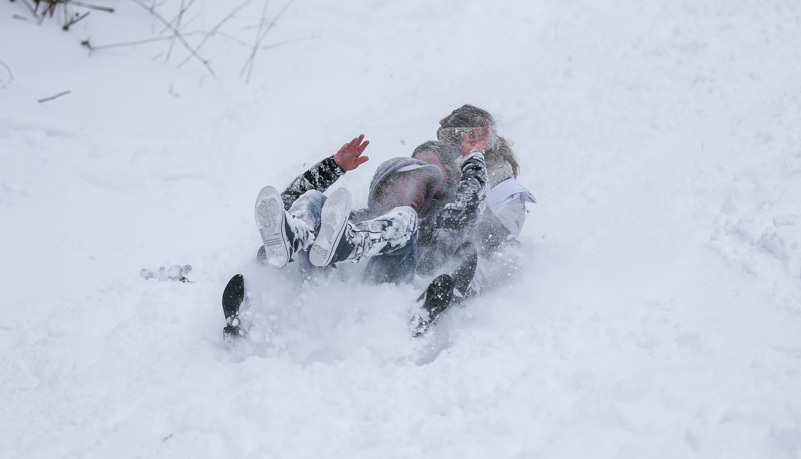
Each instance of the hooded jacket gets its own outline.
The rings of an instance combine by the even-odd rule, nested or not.
[[[440,169],[436,166],[428,164],[420,160],[408,157],[396,157],[388,160],[379,165],[371,181],[368,197],[368,211],[370,218],[380,215],[387,212],[392,209],[386,209],[381,206],[379,199],[381,196],[381,185],[390,177],[395,174],[417,170],[423,175],[419,178],[426,182],[426,190],[425,203],[418,212],[423,213],[431,204],[437,188],[441,183],[443,178]]]

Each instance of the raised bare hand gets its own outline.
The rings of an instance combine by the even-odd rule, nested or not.
[[[470,135],[462,132],[462,142],[460,147],[461,149],[462,156],[466,156],[473,151],[478,151],[483,152],[490,139],[491,131],[490,126],[484,126],[481,136],[477,135],[476,129],[472,129]]]
[[[363,141],[364,135],[362,134],[351,141],[343,145],[334,156],[335,163],[342,169],[349,172],[370,159],[366,156],[361,156],[368,145],[370,141]]]

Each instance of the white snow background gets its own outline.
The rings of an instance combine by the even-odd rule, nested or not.
[[[449,458],[614,457],[801,458],[801,3],[794,0],[558,1],[349,1],[296,0],[289,4],[250,2],[216,29],[199,50],[216,75],[192,58],[177,39],[90,52],[79,43],[88,38],[94,46],[171,36],[162,24],[135,2],[108,0],[114,14],[96,11],[64,32],[57,17],[35,25],[22,2],[0,1],[0,458],[104,457]],[[522,172],[518,180],[537,196],[521,236],[518,270],[494,289],[465,307],[449,310],[429,338],[410,339],[406,324],[418,290],[410,286],[372,286],[334,279],[301,286],[294,271],[257,268],[252,260],[260,241],[253,220],[254,198],[263,185],[285,186],[298,174],[361,132],[370,140],[370,161],[335,184],[353,189],[357,206],[366,202],[367,185],[377,164],[434,137],[438,120],[466,102],[495,113],[500,134],[514,141]],[[250,339],[232,348],[222,341],[221,292],[228,278],[241,271],[262,293],[244,314],[254,326]],[[240,4],[199,0],[188,7],[180,27],[194,46]],[[139,270],[191,263],[190,283],[144,280]],[[157,11],[170,21],[190,2],[158,1]],[[249,79],[245,68],[264,13],[261,44]],[[36,101],[69,90],[69,94],[41,103]]]

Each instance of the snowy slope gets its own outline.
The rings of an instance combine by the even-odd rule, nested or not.
[[[217,76],[188,57],[184,49],[167,41],[87,53],[80,40],[99,45],[155,37],[165,28],[133,2],[111,1],[115,14],[94,13],[65,33],[53,19],[39,26],[11,17],[28,13],[19,2],[0,2],[0,276],[4,292],[0,317],[0,457],[737,457],[801,457],[801,38],[801,4],[778,0],[642,2],[596,1],[405,2],[296,0],[268,32],[254,62],[249,84],[241,74],[254,42],[265,3],[253,2],[221,26],[200,50]],[[340,277],[302,286],[295,272],[259,269],[252,260],[259,241],[252,218],[254,197],[266,183],[279,187],[359,133],[367,134],[369,162],[336,185],[365,190],[376,165],[434,137],[437,120],[466,102],[496,113],[501,135],[513,140],[523,169],[519,180],[538,196],[522,234],[521,265],[504,283],[466,307],[448,312],[432,337],[412,341],[405,328],[416,288],[360,285],[346,269]],[[229,276],[244,271],[256,294],[246,314],[254,329],[250,340],[233,349],[222,342],[220,296]],[[209,31],[236,6],[201,0],[187,12],[185,31]],[[190,284],[142,279],[139,270],[191,263]],[[164,17],[174,18],[182,2],[170,0],[158,6]],[[269,23],[284,5],[272,2],[266,8]],[[67,90],[71,93],[43,104],[36,101]]]

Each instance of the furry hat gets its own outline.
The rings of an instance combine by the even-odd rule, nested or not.
[[[495,121],[491,114],[484,110],[474,106],[467,104],[455,110],[440,121],[440,127],[474,127],[495,126]]]
[[[438,140],[449,143],[461,143],[461,132],[467,132],[473,128],[479,129],[485,126],[491,126],[491,138],[484,153],[491,187],[509,178],[516,178],[519,173],[519,163],[511,147],[511,142],[497,135],[495,121],[490,113],[472,105],[467,104],[455,110],[439,122],[440,126],[437,132]]]

